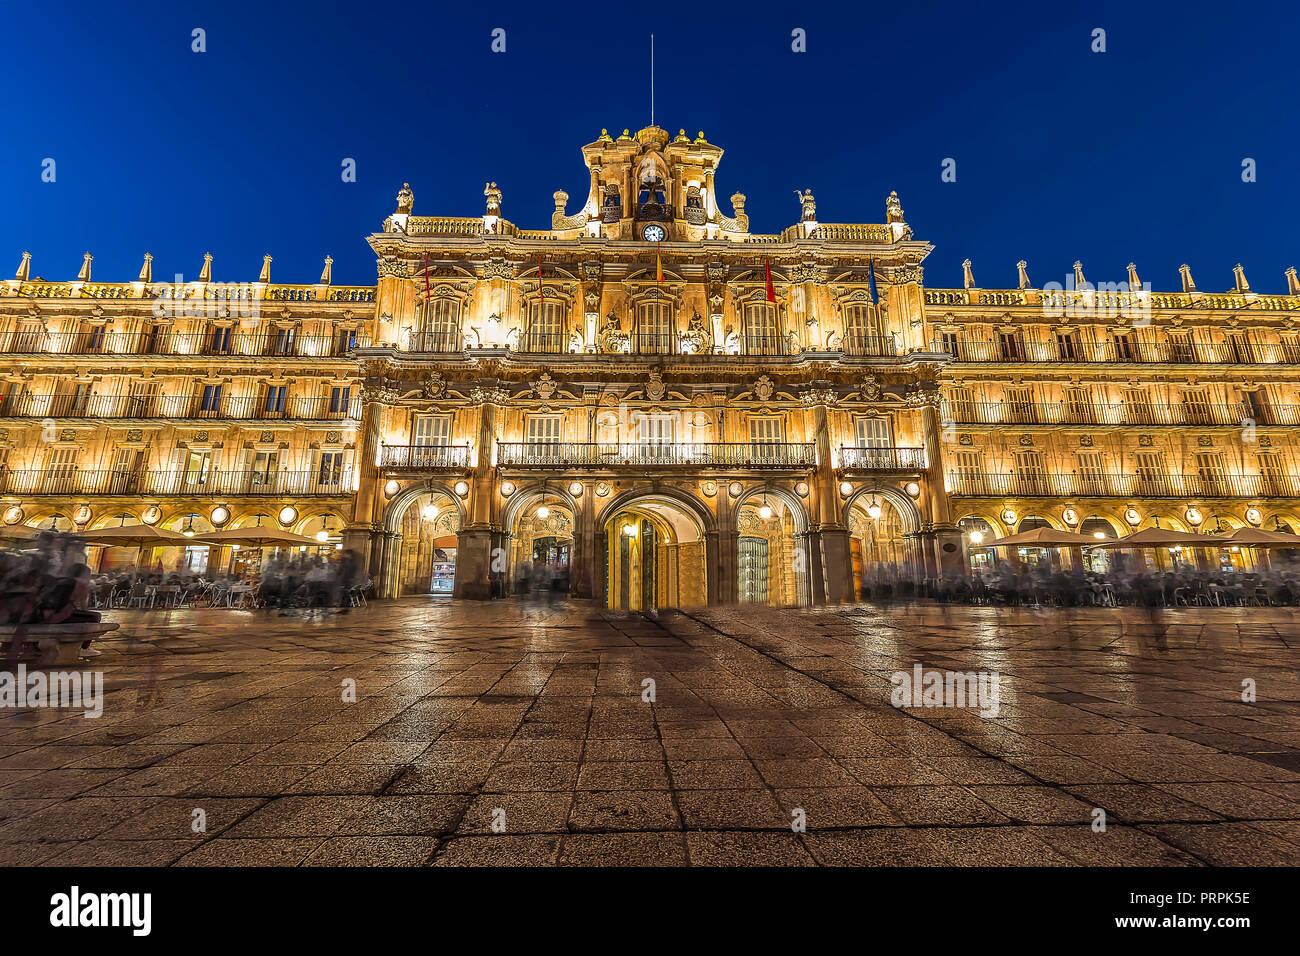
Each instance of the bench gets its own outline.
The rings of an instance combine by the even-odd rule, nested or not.
[[[120,624],[102,621],[98,612],[88,612],[94,614],[95,620],[73,621],[55,624],[0,625],[0,649],[6,656],[10,653],[15,636],[22,630],[22,646],[19,650],[19,659],[34,657],[38,666],[78,664],[84,657],[97,657],[99,652],[91,650],[91,644],[97,638],[118,629]]]

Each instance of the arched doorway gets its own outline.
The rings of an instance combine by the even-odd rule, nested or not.
[[[743,603],[764,603],[773,606],[794,606],[810,604],[809,566],[806,511],[800,498],[784,487],[766,484],[748,489],[736,501],[737,556],[737,599]]]
[[[691,607],[708,604],[708,583],[712,569],[708,566],[704,523],[695,509],[668,495],[649,494],[616,500],[607,506],[603,523],[606,605],[612,608],[642,611],[666,607]]]
[[[411,499],[401,517],[400,530],[401,536],[396,568],[396,596],[432,595],[450,596],[454,587],[458,533],[460,529],[460,514],[458,504],[447,492],[440,490],[425,490]]]
[[[509,562],[512,594],[525,594],[535,590],[548,590],[568,595],[571,586],[574,543],[574,510],[566,499],[552,494],[542,493],[527,499],[514,514],[511,531]]]
[[[967,570],[973,572],[986,572],[992,569],[994,562],[994,551],[985,546],[997,539],[999,535],[991,522],[980,516],[971,515],[962,518],[956,523],[961,532],[967,558]]]
[[[1078,529],[1078,533],[1091,537],[1098,542],[1115,539],[1120,536],[1115,527],[1109,519],[1099,516],[1091,516],[1082,521]],[[1082,550],[1085,570],[1102,573],[1110,570],[1115,552],[1108,549],[1098,549],[1093,548]]]
[[[911,529],[910,516],[888,497],[877,494],[856,496],[848,510],[848,523],[855,594],[862,600],[868,599],[869,595],[886,587],[892,589],[899,580],[914,578],[919,572],[913,557],[915,544],[908,536]]]

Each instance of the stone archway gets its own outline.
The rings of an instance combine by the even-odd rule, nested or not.
[[[717,539],[716,522],[708,508],[679,489],[661,488],[632,489],[615,497],[603,508],[596,523],[602,544],[598,593],[609,607],[643,610],[662,607],[685,607],[716,603],[717,587],[716,573]]]
[[[378,564],[379,571],[375,585],[376,596],[380,598],[400,597],[403,591],[403,574],[409,580],[423,572],[423,566],[428,565],[431,576],[438,529],[436,522],[444,513],[444,507],[449,503],[454,510],[458,530],[464,526],[466,511],[463,499],[442,483],[431,480],[410,483],[389,501],[383,513]],[[438,500],[439,513],[430,520],[419,514],[415,523],[410,522],[408,512],[415,506],[423,506],[425,499]],[[429,522],[434,522],[428,529],[423,525]],[[408,536],[416,540],[408,542]]]
[[[747,487],[734,500],[732,507],[736,549],[736,597],[741,602],[758,600],[776,606],[805,606],[812,603],[811,567],[816,556],[808,532],[810,523],[805,503],[796,493],[780,485],[765,483]],[[753,578],[757,572],[765,578],[760,582]]]

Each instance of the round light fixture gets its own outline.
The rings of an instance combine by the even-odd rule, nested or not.
[[[867,514],[874,520],[878,519],[882,513],[882,507],[881,505],[873,494],[871,501],[867,507]]]
[[[397,494],[401,489],[400,483],[395,480],[389,480],[384,487],[384,492],[387,497],[391,497]]]
[[[439,513],[438,507],[431,502],[424,505],[421,510],[422,517],[426,520],[433,520],[437,518]]]
[[[328,530],[322,529],[316,533],[315,538],[317,541],[323,544],[327,542],[329,537]]]
[[[905,490],[908,495],[914,498],[919,497],[921,490],[919,483],[914,481],[906,483]]]
[[[187,538],[191,538],[195,536],[195,532],[193,526],[193,515],[189,515],[186,520],[186,524],[181,533]]]
[[[1106,535],[1104,531],[1098,531],[1093,532],[1093,537],[1096,539],[1105,539]]]
[[[229,521],[231,514],[229,510],[226,506],[217,506],[210,514],[210,521],[214,527],[219,527],[225,524]]]
[[[969,539],[971,543],[977,545],[982,544],[984,539],[984,535],[982,531],[976,530],[969,533]]]
[[[550,510],[548,506],[542,505],[538,507],[536,514],[539,518],[544,519],[548,518],[550,514]]]
[[[454,486],[454,490],[457,495],[461,497],[465,497],[469,494],[470,487],[467,482],[462,480],[457,482]]]
[[[506,481],[501,484],[500,490],[501,494],[506,497],[510,496],[515,492],[516,488],[513,482]]]
[[[637,533],[637,528],[635,524],[626,524],[623,530],[625,535],[629,537],[634,537]]]
[[[763,520],[767,520],[771,518],[773,513],[772,509],[768,504],[763,504],[758,510],[759,515]]]
[[[581,483],[577,481],[573,481],[568,487],[569,493],[574,497],[580,497],[583,491],[583,487]]]
[[[295,507],[289,506],[285,506],[278,512],[278,519],[282,525],[289,525],[298,519],[298,513]]]

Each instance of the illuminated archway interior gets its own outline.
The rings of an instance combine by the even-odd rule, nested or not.
[[[424,492],[410,502],[401,519],[401,542],[397,575],[398,596],[435,594],[450,595],[453,587],[460,517],[456,502],[446,493],[439,491]]]
[[[662,607],[690,607],[707,604],[707,570],[704,542],[694,521],[681,507],[664,500],[643,499],[618,511],[606,524],[606,572],[607,605],[612,608],[643,611]]]

